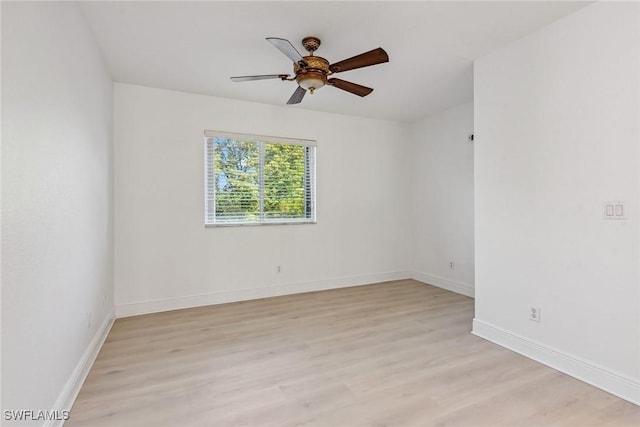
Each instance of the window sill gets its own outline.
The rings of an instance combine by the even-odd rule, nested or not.
[[[303,220],[305,221],[281,221],[275,222],[249,223],[229,223],[207,224],[204,225],[205,228],[236,227],[249,227],[262,226],[285,225],[302,225],[317,224],[317,221]]]

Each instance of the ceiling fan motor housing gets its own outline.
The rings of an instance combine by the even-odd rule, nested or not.
[[[327,84],[327,76],[329,73],[329,62],[324,58],[316,56],[307,56],[303,58],[307,65],[301,65],[297,63],[294,63],[294,71],[298,85],[306,90],[308,90],[312,93],[323,86]]]

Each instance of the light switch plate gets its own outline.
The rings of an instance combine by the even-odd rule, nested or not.
[[[608,201],[603,203],[603,219],[619,220],[623,220],[627,218],[627,208],[624,202],[620,201]]]

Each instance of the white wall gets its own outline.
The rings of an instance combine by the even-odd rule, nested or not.
[[[411,269],[413,277],[424,282],[443,287],[473,297],[474,276],[473,213],[473,143],[468,141],[468,135],[473,132],[473,103],[467,103],[431,116],[411,125],[411,180],[412,196],[410,205],[412,233]],[[454,269],[450,268],[450,261],[454,261]]]
[[[602,2],[590,6],[475,62],[475,165],[476,317],[474,331],[636,402],[640,402],[640,317],[639,236],[640,46],[639,5],[635,3]],[[627,203],[628,220],[621,221],[603,220],[602,202],[619,199]],[[541,324],[528,320],[529,308],[541,306]]]
[[[60,3],[2,2],[2,373],[2,410],[28,409],[39,410],[66,409],[89,353],[109,320],[109,313],[113,310],[112,239],[112,82],[77,4],[70,2]]]
[[[115,84],[115,282],[117,313],[124,315],[341,286],[360,284],[406,277],[409,264],[407,247],[409,215],[405,209],[410,190],[405,184],[408,178],[407,133],[405,124],[314,112],[283,106],[272,106],[123,84]],[[203,131],[207,129],[317,140],[317,225],[304,225],[203,228]],[[276,265],[282,265],[282,273],[276,273]]]

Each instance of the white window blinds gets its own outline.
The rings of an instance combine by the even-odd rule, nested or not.
[[[205,225],[281,224],[286,223],[315,223],[315,141],[205,131]]]

